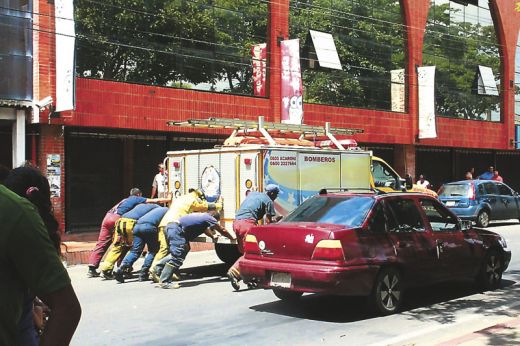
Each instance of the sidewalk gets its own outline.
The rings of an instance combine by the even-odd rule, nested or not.
[[[68,266],[80,264],[88,264],[90,253],[96,245],[98,234],[97,232],[84,232],[86,233],[70,234],[64,234],[62,240],[62,253],[64,260]],[[213,250],[214,248],[213,243],[190,243],[191,251],[200,251]]]
[[[431,320],[431,327],[410,331],[404,331],[400,336],[390,339],[378,345],[393,346],[415,345],[426,346],[453,346],[458,345],[469,346],[492,345],[520,345],[520,298],[520,285],[513,284],[495,291],[491,291],[436,304],[433,308],[442,313],[437,315]],[[415,315],[421,315],[420,311],[410,311],[403,314],[411,316]],[[424,314],[422,318],[428,321],[428,315]],[[518,274],[514,273],[515,280]]]

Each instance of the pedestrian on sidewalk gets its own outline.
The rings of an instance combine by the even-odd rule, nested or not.
[[[116,280],[121,283],[124,283],[124,273],[129,271],[142,253],[145,245],[147,246],[148,252],[140,271],[139,277],[139,281],[144,281],[148,280],[149,272],[153,259],[159,248],[158,235],[158,225],[161,220],[168,209],[167,207],[159,207],[153,209],[138,219],[136,224],[133,229],[133,244],[131,249],[123,259],[121,265],[114,274]]]
[[[109,280],[114,278],[113,271],[115,264],[121,255],[130,249],[133,244],[133,229],[138,219],[143,216],[151,210],[160,207],[156,204],[140,203],[131,210],[123,214],[116,222],[113,240],[113,244],[111,248],[108,252],[101,266],[101,274],[103,278]]]
[[[181,217],[194,212],[206,212],[210,208],[216,207],[217,211],[222,210],[222,202],[221,198],[216,204],[208,203],[204,198],[204,194],[199,190],[190,188],[187,194],[179,197],[173,200],[167,212],[164,216],[159,224],[158,237],[160,247],[153,261],[151,268],[154,268],[159,261],[168,255],[169,251],[168,243],[166,239],[165,230],[168,223],[176,221]]]
[[[420,173],[419,178],[416,183],[418,186],[423,188],[430,189],[431,186],[429,181],[425,179],[425,177],[422,173],[421,175]]]
[[[89,277],[97,277],[100,275],[97,271],[103,257],[112,243],[113,241],[113,235],[116,223],[124,213],[128,212],[140,203],[155,203],[164,202],[164,199],[148,199],[142,196],[142,191],[138,188],[135,187],[130,190],[129,196],[121,201],[113,207],[106,213],[101,225],[97,242],[89,257],[89,263],[87,275]]]
[[[493,178],[494,174],[494,168],[493,166],[489,166],[488,170],[480,175],[479,175],[478,179],[481,180],[490,180]]]
[[[165,198],[167,193],[167,187],[166,189],[167,179],[167,173],[165,169],[165,167],[163,163],[159,163],[158,166],[158,171],[159,171],[154,177],[152,185],[151,198],[155,197],[157,192],[158,199],[159,198]]]
[[[491,180],[497,181],[499,182],[503,182],[503,178],[499,175],[499,171],[495,169],[494,174]]]
[[[0,286],[0,306],[2,310],[0,321],[0,345],[65,345],[69,344],[81,317],[81,308],[67,272],[61,263],[60,252],[59,224],[52,213],[52,205],[50,199],[50,189],[48,181],[35,167],[20,167],[11,171],[4,181],[5,186],[0,186],[0,244],[0,263],[7,264],[0,268],[2,279]],[[42,304],[48,307],[47,312],[48,321],[43,318],[44,309],[34,306],[35,297],[40,297]],[[37,332],[41,332],[40,338]]]
[[[242,203],[239,209],[236,213],[233,225],[233,230],[236,234],[238,249],[242,255],[244,252],[244,241],[249,230],[253,227],[257,225],[259,221],[265,218],[265,223],[277,222],[282,217],[276,217],[275,213],[274,202],[280,192],[278,185],[272,184],[268,184],[265,188],[265,193],[259,192],[251,192]],[[239,267],[239,262],[243,255],[232,265],[232,267],[228,270],[227,275],[230,280],[232,285],[235,290],[239,290],[241,277]]]
[[[215,231],[223,235],[232,240],[236,239],[217,222],[221,219],[217,209],[213,208],[205,213],[194,213],[181,217],[178,221],[169,223],[166,228],[167,238],[169,244],[170,254],[159,262],[154,269],[153,274],[159,276],[159,283],[161,288],[178,288],[180,285],[171,285],[172,274],[176,274],[183,263],[190,249],[189,242],[204,233],[212,238],[215,243],[218,239],[218,235]]]

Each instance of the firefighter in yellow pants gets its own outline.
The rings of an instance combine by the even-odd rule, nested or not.
[[[153,269],[158,262],[169,254],[169,246],[166,239],[165,232],[165,228],[168,223],[176,221],[181,217],[194,212],[206,212],[210,203],[204,200],[203,199],[204,195],[199,189],[190,189],[188,194],[179,197],[172,202],[167,213],[164,216],[159,225],[158,240],[159,240],[160,248],[155,257],[151,267],[152,278],[154,275]],[[215,203],[217,210],[222,210],[222,201]]]
[[[113,269],[116,263],[123,251],[131,247],[133,243],[133,229],[139,218],[158,206],[157,204],[148,204],[144,203],[138,205],[123,215],[116,223],[115,227],[113,244],[100,267],[103,278],[108,279],[113,279]]]

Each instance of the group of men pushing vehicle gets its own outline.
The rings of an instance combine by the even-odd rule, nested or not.
[[[220,212],[223,206],[222,198],[213,203],[206,202],[202,191],[190,188],[188,194],[172,199],[164,198],[148,199],[143,197],[139,189],[133,188],[128,196],[107,212],[102,223],[97,243],[89,258],[88,277],[101,276],[106,279],[115,279],[122,284],[131,273],[133,264],[140,256],[146,244],[148,251],[139,274],[139,281],[147,281],[150,277],[163,288],[178,288],[179,284],[173,282],[179,279],[178,271],[190,249],[189,242],[204,233],[216,242],[220,234],[232,240],[237,240],[239,252],[243,253],[244,240],[249,230],[265,217],[265,222],[269,223],[280,219],[275,216],[274,201],[280,192],[278,185],[270,184],[265,187],[265,193],[257,192],[250,192],[236,213],[233,228],[236,237],[219,224]],[[227,273],[232,285],[236,290],[240,289],[239,258]],[[158,204],[171,202],[169,207],[163,207]],[[113,269],[118,261],[117,270]],[[100,262],[105,254],[104,262]]]

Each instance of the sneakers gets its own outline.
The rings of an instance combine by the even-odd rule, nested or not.
[[[102,270],[101,273],[102,278],[106,280],[110,280],[114,279],[114,275],[112,271],[113,270]]]
[[[232,287],[236,290],[234,291],[239,291],[240,289],[240,285],[239,280],[232,272],[228,271],[227,276],[230,279]]]
[[[139,275],[138,280],[141,282],[148,281],[149,279],[149,272],[141,272]]]
[[[176,289],[180,288],[180,285],[177,283],[170,282],[167,282],[159,284],[159,287],[165,289]]]
[[[118,281],[120,283],[124,283],[125,281],[124,272],[120,270],[117,270],[113,275],[116,281]]]
[[[150,270],[150,274],[153,282],[155,283],[159,283],[160,279],[160,277],[154,270]]]
[[[99,277],[100,275],[100,273],[96,271],[96,268],[91,266],[90,265],[87,273],[87,277],[92,278]]]

